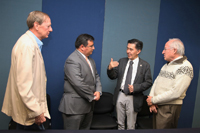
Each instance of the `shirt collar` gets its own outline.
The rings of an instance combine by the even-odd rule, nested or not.
[[[32,34],[36,40],[36,44],[37,43],[40,50],[41,52],[42,48],[43,42],[40,40],[29,30]]]
[[[170,64],[184,57],[182,56],[180,56],[178,57],[172,61],[168,63]]]
[[[78,50],[76,49],[86,60],[87,57],[85,55]]]
[[[129,58],[128,62],[133,61],[133,64],[137,64],[139,61],[139,57],[135,58],[134,60],[130,60]]]

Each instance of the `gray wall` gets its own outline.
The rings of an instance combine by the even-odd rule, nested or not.
[[[42,0],[0,0],[0,65],[0,109],[1,109],[5,92],[10,66],[11,56],[11,52],[12,48],[19,37],[27,30],[28,30],[26,23],[26,19],[29,13],[30,12],[34,10],[42,10]],[[1,112],[0,113],[0,129],[6,129],[8,128],[8,124],[11,118],[7,116]]]
[[[127,45],[127,41],[134,38],[138,39],[143,41],[143,49],[139,56],[150,64],[151,68],[152,76],[154,71],[155,57],[157,40],[158,24],[159,20],[160,4],[160,0],[125,0],[127,1],[119,0],[107,0],[105,7],[105,20],[104,24],[103,45],[102,53],[101,74],[101,80],[103,88],[103,91],[107,91],[113,93],[116,85],[116,80],[110,80],[107,75],[107,67],[110,62],[111,58],[117,61],[123,57],[127,57],[126,51]],[[150,89],[146,91],[147,95]]]

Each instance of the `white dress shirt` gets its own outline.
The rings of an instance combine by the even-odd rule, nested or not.
[[[133,66],[132,64],[133,70],[132,68],[133,71],[132,72],[131,85],[133,85],[137,71],[139,59],[139,57],[137,57],[137,58],[133,60]],[[129,59],[129,61],[127,63],[124,74],[121,85],[121,89],[124,90],[124,86],[126,79],[126,77],[129,66],[130,63],[128,63],[132,60]]]

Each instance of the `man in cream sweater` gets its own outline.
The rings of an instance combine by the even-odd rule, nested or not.
[[[184,45],[180,39],[174,38],[175,39],[170,39],[165,45],[164,49],[162,53],[164,55],[164,59],[169,62],[162,67],[162,68],[153,85],[149,95],[147,99],[147,102],[149,106],[150,112],[154,112],[153,119],[153,128],[156,129],[176,128],[178,124],[178,120],[180,115],[181,109],[183,102],[184,97],[186,96],[186,92],[193,78],[193,68],[190,62],[188,61],[186,56],[184,56]]]

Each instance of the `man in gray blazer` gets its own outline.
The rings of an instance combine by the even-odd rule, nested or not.
[[[94,102],[99,100],[102,92],[101,81],[100,83],[100,78],[97,72],[95,63],[93,59],[89,57],[92,53],[95,48],[94,47],[94,40],[93,36],[86,34],[80,34],[76,40],[75,45],[76,49],[67,59],[64,66],[65,77],[64,78],[64,93],[60,103],[59,109],[62,113],[63,118],[64,122],[64,129],[74,130],[85,129],[90,129],[91,121],[92,121],[93,113]]]
[[[127,117],[127,129],[135,129],[135,125],[137,114],[141,109],[143,101],[143,91],[147,90],[152,84],[152,79],[151,75],[150,66],[147,62],[143,60],[138,56],[141,51],[143,47],[143,42],[140,41],[136,39],[130,39],[132,40],[128,40],[127,51],[127,56],[129,57],[119,59],[119,62],[115,61],[111,58],[111,61],[108,67],[107,72],[108,76],[110,79],[114,79],[118,78],[117,83],[117,85],[114,92],[114,98],[113,102],[116,107],[117,116],[118,124],[118,129],[120,130],[124,130],[125,128],[125,117]]]

